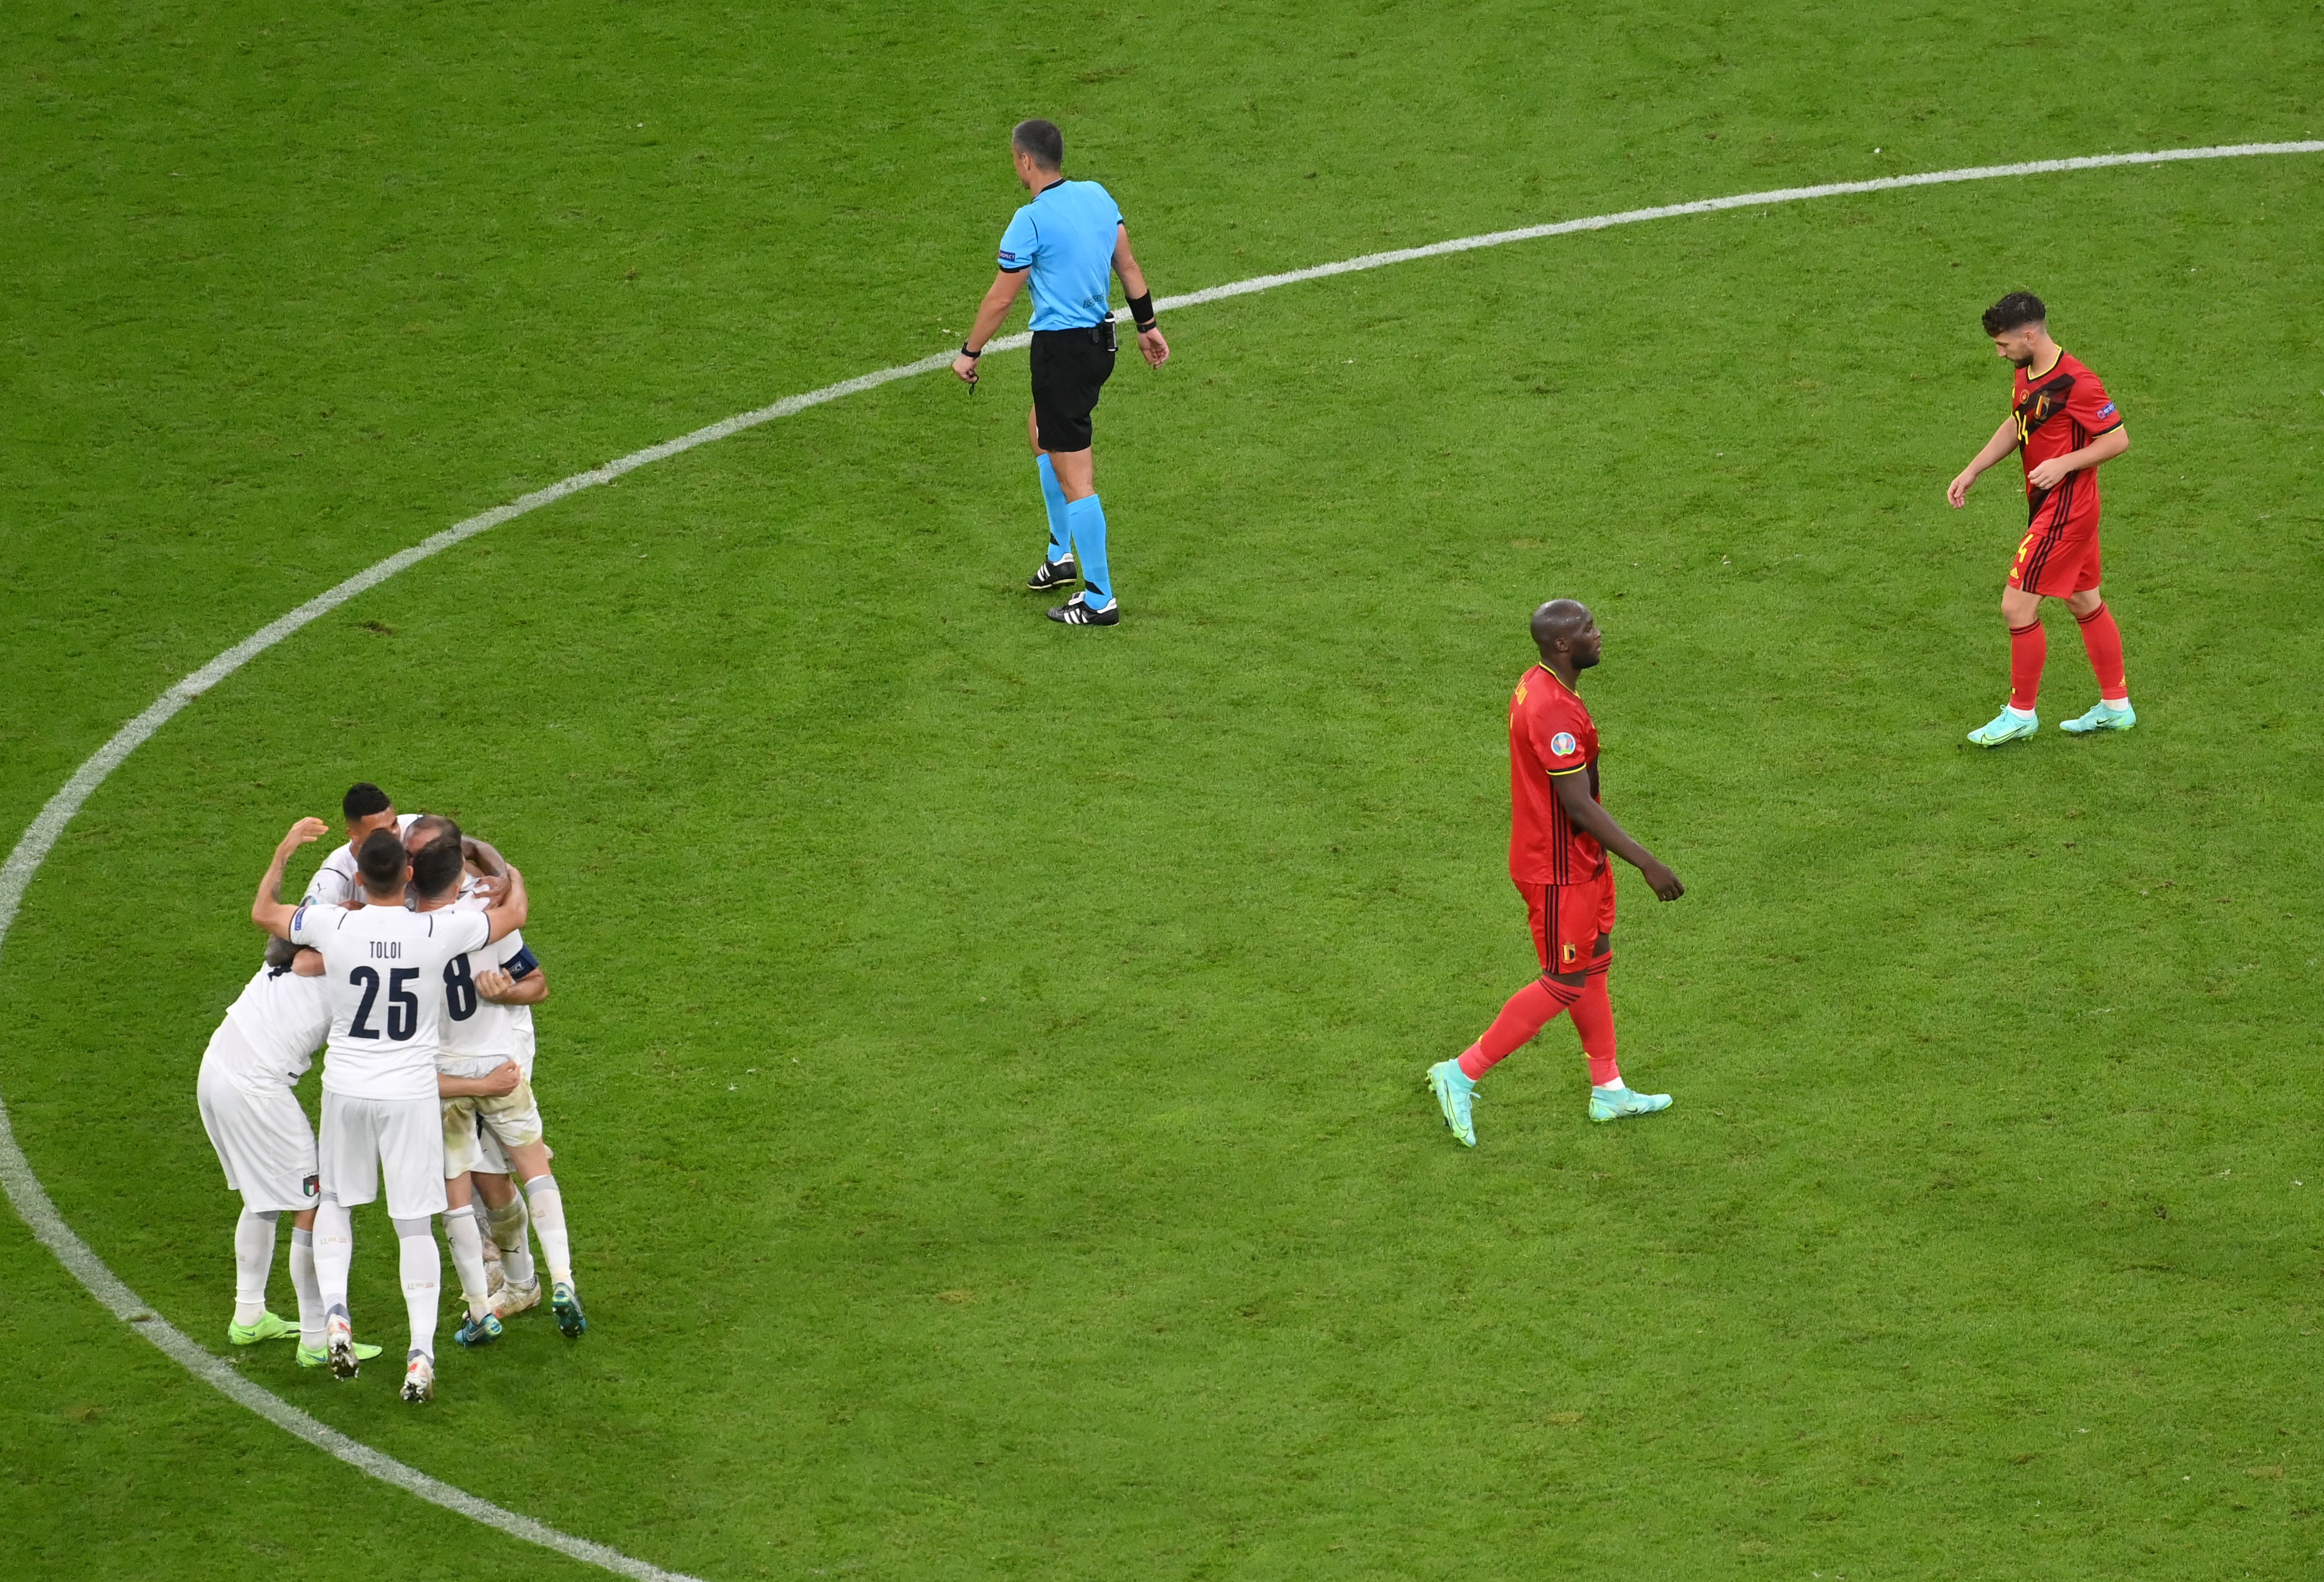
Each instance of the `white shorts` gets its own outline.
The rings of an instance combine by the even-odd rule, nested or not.
[[[478,1173],[513,1177],[516,1172],[496,1139],[489,1130],[480,1129],[476,1145],[476,1159],[472,1168]],[[543,1136],[544,1155],[551,1161],[554,1157],[554,1147],[547,1145]]]
[[[392,1100],[347,1098],[326,1089],[322,1099],[318,1156],[321,1191],[349,1208],[376,1200],[383,1169],[388,1212],[394,1219],[418,1219],[446,1211],[439,1101],[430,1099]]]
[[[223,1168],[228,1188],[242,1194],[246,1207],[258,1211],[302,1211],[317,1205],[318,1187],[316,1136],[293,1090],[287,1085],[235,1081],[227,1069],[241,1052],[241,1036],[230,1021],[223,1023],[212,1039],[198,1076],[197,1098],[203,1124]],[[221,1040],[233,1040],[236,1048],[221,1051]]]
[[[467,1097],[441,1100],[445,1179],[452,1180],[476,1170],[506,1175],[512,1170],[505,1150],[541,1141],[542,1123],[530,1083],[522,1081],[512,1093],[499,1098]]]

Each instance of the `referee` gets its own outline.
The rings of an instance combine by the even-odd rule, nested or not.
[[[1032,119],[1017,124],[1011,137],[1015,174],[1034,198],[1017,210],[999,245],[999,272],[984,297],[953,371],[973,387],[982,353],[1030,278],[1034,299],[1030,354],[1033,405],[1028,426],[1051,529],[1044,561],[1027,585],[1041,592],[1081,579],[1085,587],[1047,612],[1049,620],[1073,626],[1111,626],[1120,620],[1107,564],[1105,517],[1093,482],[1092,413],[1113,366],[1117,342],[1110,302],[1111,273],[1120,272],[1142,355],[1157,369],[1169,358],[1142,271],[1134,258],[1118,206],[1101,184],[1063,178],[1063,133],[1048,120]]]

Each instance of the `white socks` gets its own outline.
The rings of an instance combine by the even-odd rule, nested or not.
[[[318,1203],[313,1233],[312,1255],[318,1292],[327,1319],[334,1310],[346,1316],[352,1260],[352,1227],[350,1211],[327,1192]]]
[[[529,1219],[521,1194],[499,1208],[482,1205],[494,1242],[501,1251],[503,1276],[517,1285],[531,1284],[537,1277],[527,1237]]]
[[[469,1318],[479,1318],[490,1310],[483,1249],[483,1240],[475,1214],[466,1206],[448,1210],[444,1217],[446,1232]]]
[[[324,1309],[316,1271],[312,1230],[293,1227],[290,1259],[290,1270],[298,1299],[301,1347],[318,1350],[325,1344]]]
[[[411,1348],[432,1359],[434,1337],[438,1313],[441,1259],[429,1217],[413,1219],[392,1219],[399,1239],[401,1283],[406,1302]]]
[[[255,1211],[244,1206],[236,1223],[235,1236],[236,1274],[236,1297],[233,1322],[237,1325],[254,1324],[266,1312],[265,1295],[275,1246],[277,1210]]]
[[[542,1254],[553,1282],[570,1283],[572,1277],[568,1240],[560,1192],[552,1174],[545,1174],[524,1182],[525,1196],[529,1201],[533,1229],[540,1239]]]

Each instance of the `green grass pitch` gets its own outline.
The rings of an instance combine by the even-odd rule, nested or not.
[[[1019,355],[996,358],[981,395],[921,378],[788,418],[521,519],[352,602],[201,698],[103,787],[34,881],[0,961],[0,1096],[65,1217],[164,1316],[223,1350],[233,1211],[193,1109],[195,1063],[254,953],[245,897],[281,827],[364,777],[495,838],[532,878],[551,1000],[540,1078],[595,1328],[575,1347],[530,1317],[491,1355],[447,1354],[433,1411],[299,1371],[278,1346],[237,1365],[345,1432],[514,1510],[711,1582],[758,1577],[2288,1577],[2324,1565],[2324,1160],[2316,1150],[2324,416],[2324,162],[2300,156],[2079,173],[1724,213],[1408,264],[1175,314],[1168,370],[1121,369],[1098,417],[1123,626],[1065,633],[1018,585],[1039,553]],[[1108,181],[1164,294],[1444,237],[1731,192],[2023,159],[2324,135],[2324,33],[2310,4],[1611,8],[1264,3],[1172,8],[62,5],[13,10],[0,97],[8,290],[0,307],[0,821],[10,842],[79,762],[174,680],[341,577],[477,510],[723,416],[957,343],[1010,206],[1007,125],[1054,115],[1075,171]],[[0,1576],[601,1576],[373,1483],[228,1403],[114,1321],[10,1216],[0,1219]],[[1607,800],[1690,884],[1662,906],[1624,869],[1614,993],[1627,1071],[1679,1102],[1655,1121],[1590,1128],[1573,1035],[1560,1023],[1487,1084],[1473,1154],[1451,1143],[1418,1082],[1534,970],[1505,857],[1504,703],[1534,602],[1564,593],[1599,611]],[[1997,589],[2024,518],[2006,464],[1955,515],[1941,488],[2000,417],[2007,387],[1976,313],[2028,286],[2125,408],[2135,447],[2106,474],[2107,575],[2143,723],[2127,738],[1968,749],[2006,687]],[[384,1220],[358,1219],[358,1320],[397,1322]],[[2053,611],[2045,722],[2092,693],[2071,625]]]

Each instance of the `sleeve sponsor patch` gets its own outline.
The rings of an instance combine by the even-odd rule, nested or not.
[[[2097,416],[2101,418],[2112,418],[2117,415],[2116,404],[2109,399],[2100,409]]]
[[[1553,737],[1550,744],[1553,754],[1556,756],[1567,756],[1576,751],[1578,744],[1575,737],[1571,732],[1559,731]]]

